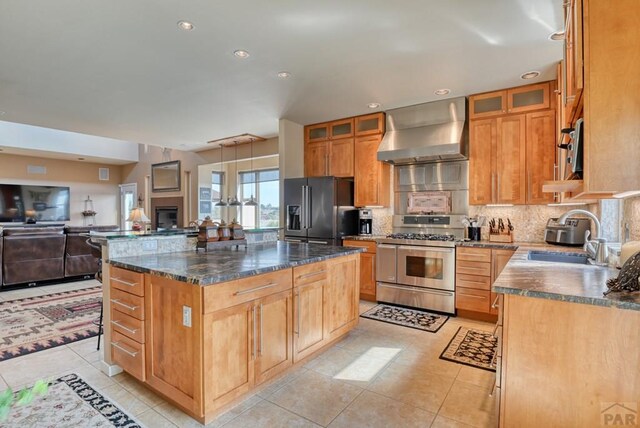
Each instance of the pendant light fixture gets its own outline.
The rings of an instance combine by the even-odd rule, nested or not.
[[[253,196],[253,192],[256,188],[256,184],[258,180],[258,176],[254,170],[253,169],[253,141],[252,141],[248,144],[251,144],[251,174],[253,174],[253,188],[251,192],[251,199],[244,204],[245,206],[250,207],[257,207],[258,203]]]
[[[232,196],[230,203],[229,201],[229,206],[241,206],[242,204],[237,198],[237,189],[233,197]],[[234,145],[235,151],[235,173],[237,177],[238,175],[237,162],[237,140]]]
[[[220,145],[220,173],[221,171],[220,180],[220,193],[218,202],[215,203],[214,206],[219,207],[226,207],[228,203],[224,201],[223,196],[223,184],[224,178],[223,180],[224,174],[222,173],[223,157],[223,145]]]

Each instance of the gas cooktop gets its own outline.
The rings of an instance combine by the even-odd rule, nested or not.
[[[382,239],[377,241],[381,243],[400,244],[410,245],[433,246],[454,247],[458,240],[454,235],[438,234],[410,233],[393,233]]]

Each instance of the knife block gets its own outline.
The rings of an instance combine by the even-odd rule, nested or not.
[[[505,233],[499,233],[495,234],[493,233],[489,235],[489,241],[491,242],[508,243],[512,243],[513,241],[513,233],[507,232]]]

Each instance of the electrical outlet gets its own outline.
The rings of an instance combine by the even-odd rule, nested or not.
[[[192,317],[191,319],[192,312],[191,308],[187,306],[183,306],[183,325],[187,327],[191,327],[192,325]]]
[[[157,240],[144,240],[143,238],[142,243],[142,250],[145,251],[156,251],[158,247],[157,244]]]

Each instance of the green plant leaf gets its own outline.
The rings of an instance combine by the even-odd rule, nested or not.
[[[33,392],[31,389],[25,388],[18,393],[16,399],[16,404],[19,405],[25,405],[30,403],[33,399],[34,395],[33,396]]]
[[[12,389],[11,388],[7,388],[7,389],[0,393],[0,408],[4,408],[6,406],[10,406],[13,401],[14,393]]]
[[[11,406],[9,405],[0,404],[0,422],[1,422],[7,419]]]
[[[35,395],[43,395],[47,394],[49,387],[49,382],[44,380],[38,380],[33,387],[32,390]]]

